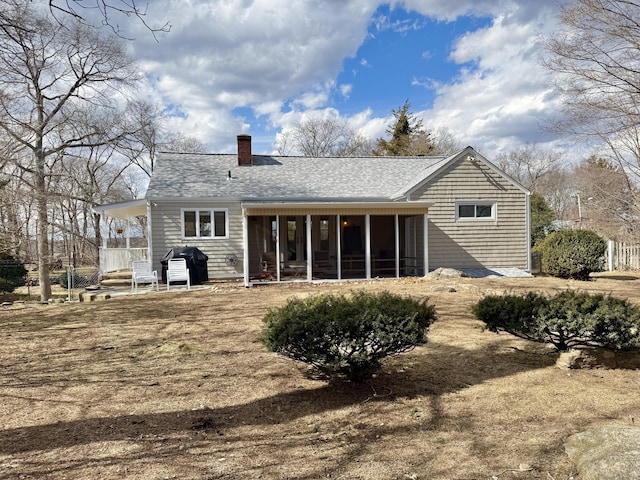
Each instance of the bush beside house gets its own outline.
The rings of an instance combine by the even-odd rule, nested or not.
[[[606,247],[606,241],[594,232],[587,230],[561,230],[550,234],[533,249],[531,253],[541,255],[542,271],[557,277],[581,280],[588,280],[591,273],[603,270]]]

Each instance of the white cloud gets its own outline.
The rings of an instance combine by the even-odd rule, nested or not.
[[[197,136],[216,151],[234,151],[235,134],[251,129],[246,119],[232,111],[240,107],[249,107],[257,115],[266,117],[266,131],[274,132],[298,122],[307,111],[341,115],[339,108],[330,102],[333,94],[347,102],[357,95],[357,83],[336,83],[345,59],[354,57],[368,35],[368,23],[375,20],[377,28],[401,31],[421,28],[423,21],[393,22],[383,16],[373,17],[382,0],[319,0],[313,3],[303,0],[157,0],[150,3],[150,15],[171,19],[172,33],[159,35],[159,44],[147,33],[139,31],[133,46],[145,72],[152,78],[156,96],[185,114],[171,119],[171,126],[189,135]],[[539,128],[555,111],[555,97],[549,89],[545,73],[535,60],[541,49],[539,35],[552,28],[557,5],[555,0],[540,0],[534,3],[527,0],[406,0],[392,2],[392,8],[406,8],[440,21],[452,21],[462,14],[494,19],[488,27],[472,32],[462,32],[451,48],[449,59],[458,66],[458,74],[449,81],[415,77],[412,83],[436,92],[433,108],[419,114],[424,116],[425,124],[448,127],[465,144],[471,144],[487,152],[543,137]],[[365,105],[360,112],[349,109],[349,114],[341,114],[356,128],[374,138],[381,137],[392,118],[375,118]],[[422,58],[429,62],[435,50],[425,43]],[[359,59],[360,67],[370,67],[375,58]],[[269,150],[270,143],[265,133],[261,149]]]
[[[160,43],[155,43],[150,35],[139,34],[134,47],[145,71],[158,79],[156,87],[166,103],[178,104],[193,116],[220,115],[226,122],[230,118],[224,113],[238,107],[250,106],[296,98],[307,108],[318,108],[326,99],[325,83],[333,81],[341,69],[343,59],[354,55],[367,33],[368,22],[378,3],[372,0],[357,0],[346,2],[327,0],[312,5],[303,0],[231,0],[212,2],[208,0],[164,1],[153,2],[153,10],[171,19],[172,33],[160,36]],[[211,143],[217,142],[216,133],[226,129],[219,127],[212,131]],[[239,126],[233,120],[227,126]]]
[[[554,142],[542,128],[558,110],[555,98],[550,89],[547,74],[537,61],[537,57],[542,53],[541,34],[546,30],[553,28],[554,10],[542,8],[537,11],[537,17],[523,14],[520,10],[512,8],[509,14],[500,14],[495,17],[492,24],[486,28],[465,34],[455,43],[450,56],[451,60],[462,66],[458,76],[451,82],[424,84],[435,89],[436,99],[432,110],[420,113],[429,124],[448,127],[463,143],[472,145],[489,154],[514,147],[525,142]]]
[[[341,95],[345,98],[349,97],[353,89],[353,85],[351,84],[343,84],[341,85],[340,86],[340,91]]]

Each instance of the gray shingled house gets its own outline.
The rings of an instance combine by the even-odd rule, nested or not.
[[[530,270],[529,225],[529,192],[470,147],[449,157],[399,157],[321,158],[251,155],[251,136],[238,135],[238,154],[159,154],[145,199],[96,209],[106,215],[121,216],[145,214],[148,220],[149,236],[148,255],[156,269],[167,251],[174,247],[195,246],[207,254],[209,278],[242,277],[246,285],[256,282],[334,279],[368,279],[378,277],[420,276],[438,267],[467,268],[513,267]]]

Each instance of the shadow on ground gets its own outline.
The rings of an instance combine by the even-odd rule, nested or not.
[[[408,354],[403,362],[389,364],[374,378],[362,384],[344,383],[330,383],[316,389],[284,392],[247,403],[218,408],[93,418],[10,429],[0,432],[0,453],[11,454],[33,450],[33,439],[38,439],[38,446],[47,445],[47,449],[65,448],[92,442],[124,440],[143,436],[157,436],[179,431],[210,430],[221,433],[246,424],[261,425],[275,425],[305,416],[317,414],[365,402],[371,403],[420,396],[436,396],[470,387],[490,379],[514,374],[533,369],[545,368],[554,364],[556,357],[534,344],[530,350],[506,347],[508,340],[497,339],[491,347],[471,351],[443,344],[430,343],[425,347],[429,354],[412,357]]]

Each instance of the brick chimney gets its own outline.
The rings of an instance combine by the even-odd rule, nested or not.
[[[251,136],[247,134],[241,134],[237,136],[238,158],[238,166],[251,166],[252,164],[251,140]]]

